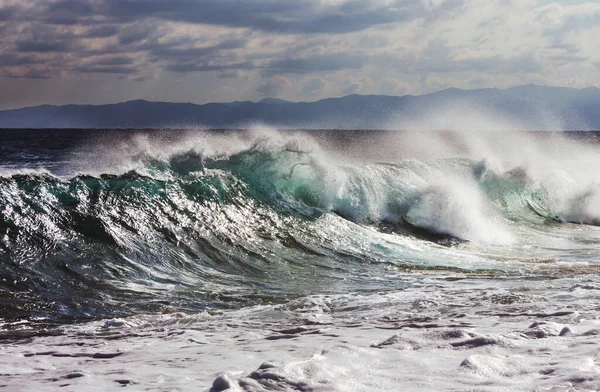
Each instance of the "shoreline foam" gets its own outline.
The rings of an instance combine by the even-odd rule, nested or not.
[[[54,390],[60,385],[69,390],[109,390],[126,385],[138,390],[249,390],[361,391],[374,390],[479,390],[483,391],[532,390],[546,391],[595,390],[600,387],[600,349],[597,343],[600,327],[599,313],[600,285],[591,275],[583,277],[553,280],[506,280],[464,279],[453,282],[434,278],[402,291],[362,295],[318,296],[305,297],[285,304],[194,315],[139,316],[64,327],[64,335],[43,337],[3,345],[0,363],[1,385],[11,390]]]

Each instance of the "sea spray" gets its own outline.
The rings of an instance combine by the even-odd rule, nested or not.
[[[499,221],[500,216],[496,216],[491,206],[487,205],[475,183],[471,181],[458,178],[438,177],[429,181],[430,185],[420,190],[417,195],[413,205],[411,205],[406,215],[407,220],[413,225],[461,239],[497,245],[510,245],[514,240],[508,229],[504,227]]]

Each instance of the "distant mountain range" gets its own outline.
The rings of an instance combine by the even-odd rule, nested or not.
[[[211,103],[202,105],[183,103],[151,102],[140,100],[104,105],[75,105],[55,106],[47,105],[0,111],[0,128],[194,128],[198,127],[221,128],[245,128],[257,123],[282,128],[325,129],[451,129],[477,130],[508,129],[537,130],[600,130],[600,89],[593,87],[581,89],[527,85],[506,89],[494,89],[462,90],[453,88],[426,95],[415,96],[349,95],[344,97],[324,99],[314,102],[292,102],[271,98],[256,102]]]

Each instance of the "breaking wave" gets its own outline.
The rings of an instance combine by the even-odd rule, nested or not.
[[[594,181],[583,182],[567,170],[557,169],[542,171],[532,166],[498,167],[493,161],[471,157],[428,159],[408,158],[391,163],[345,162],[331,157],[313,143],[290,138],[257,137],[249,144],[234,142],[222,148],[150,149],[145,145],[125,163],[119,161],[120,174],[96,173],[60,178],[49,173],[19,173],[0,177],[0,303],[12,317],[37,317],[54,322],[66,322],[144,311],[197,310],[278,301],[289,297],[291,291],[299,295],[318,289],[331,292],[352,284],[354,275],[366,290],[380,283],[364,280],[365,265],[377,264],[408,268],[472,268],[449,259],[443,250],[466,242],[491,246],[514,245],[522,228],[567,222],[595,225],[600,224],[600,195]]]

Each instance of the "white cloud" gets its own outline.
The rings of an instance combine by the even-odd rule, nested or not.
[[[382,81],[380,89],[381,93],[387,95],[402,95],[409,91],[409,84],[400,80],[391,78],[387,78]]]
[[[290,77],[284,76],[275,76],[265,81],[258,86],[256,90],[260,95],[270,97],[275,97],[279,96],[282,90],[289,89],[293,87],[295,83]]]
[[[344,95],[351,94],[366,93],[369,88],[373,86],[373,82],[369,77],[365,77],[358,79],[351,79],[345,82],[338,90]]]
[[[301,91],[303,95],[312,96],[318,96],[325,91],[323,90],[328,89],[329,83],[320,77],[315,77],[309,79],[303,83],[303,86]]]

